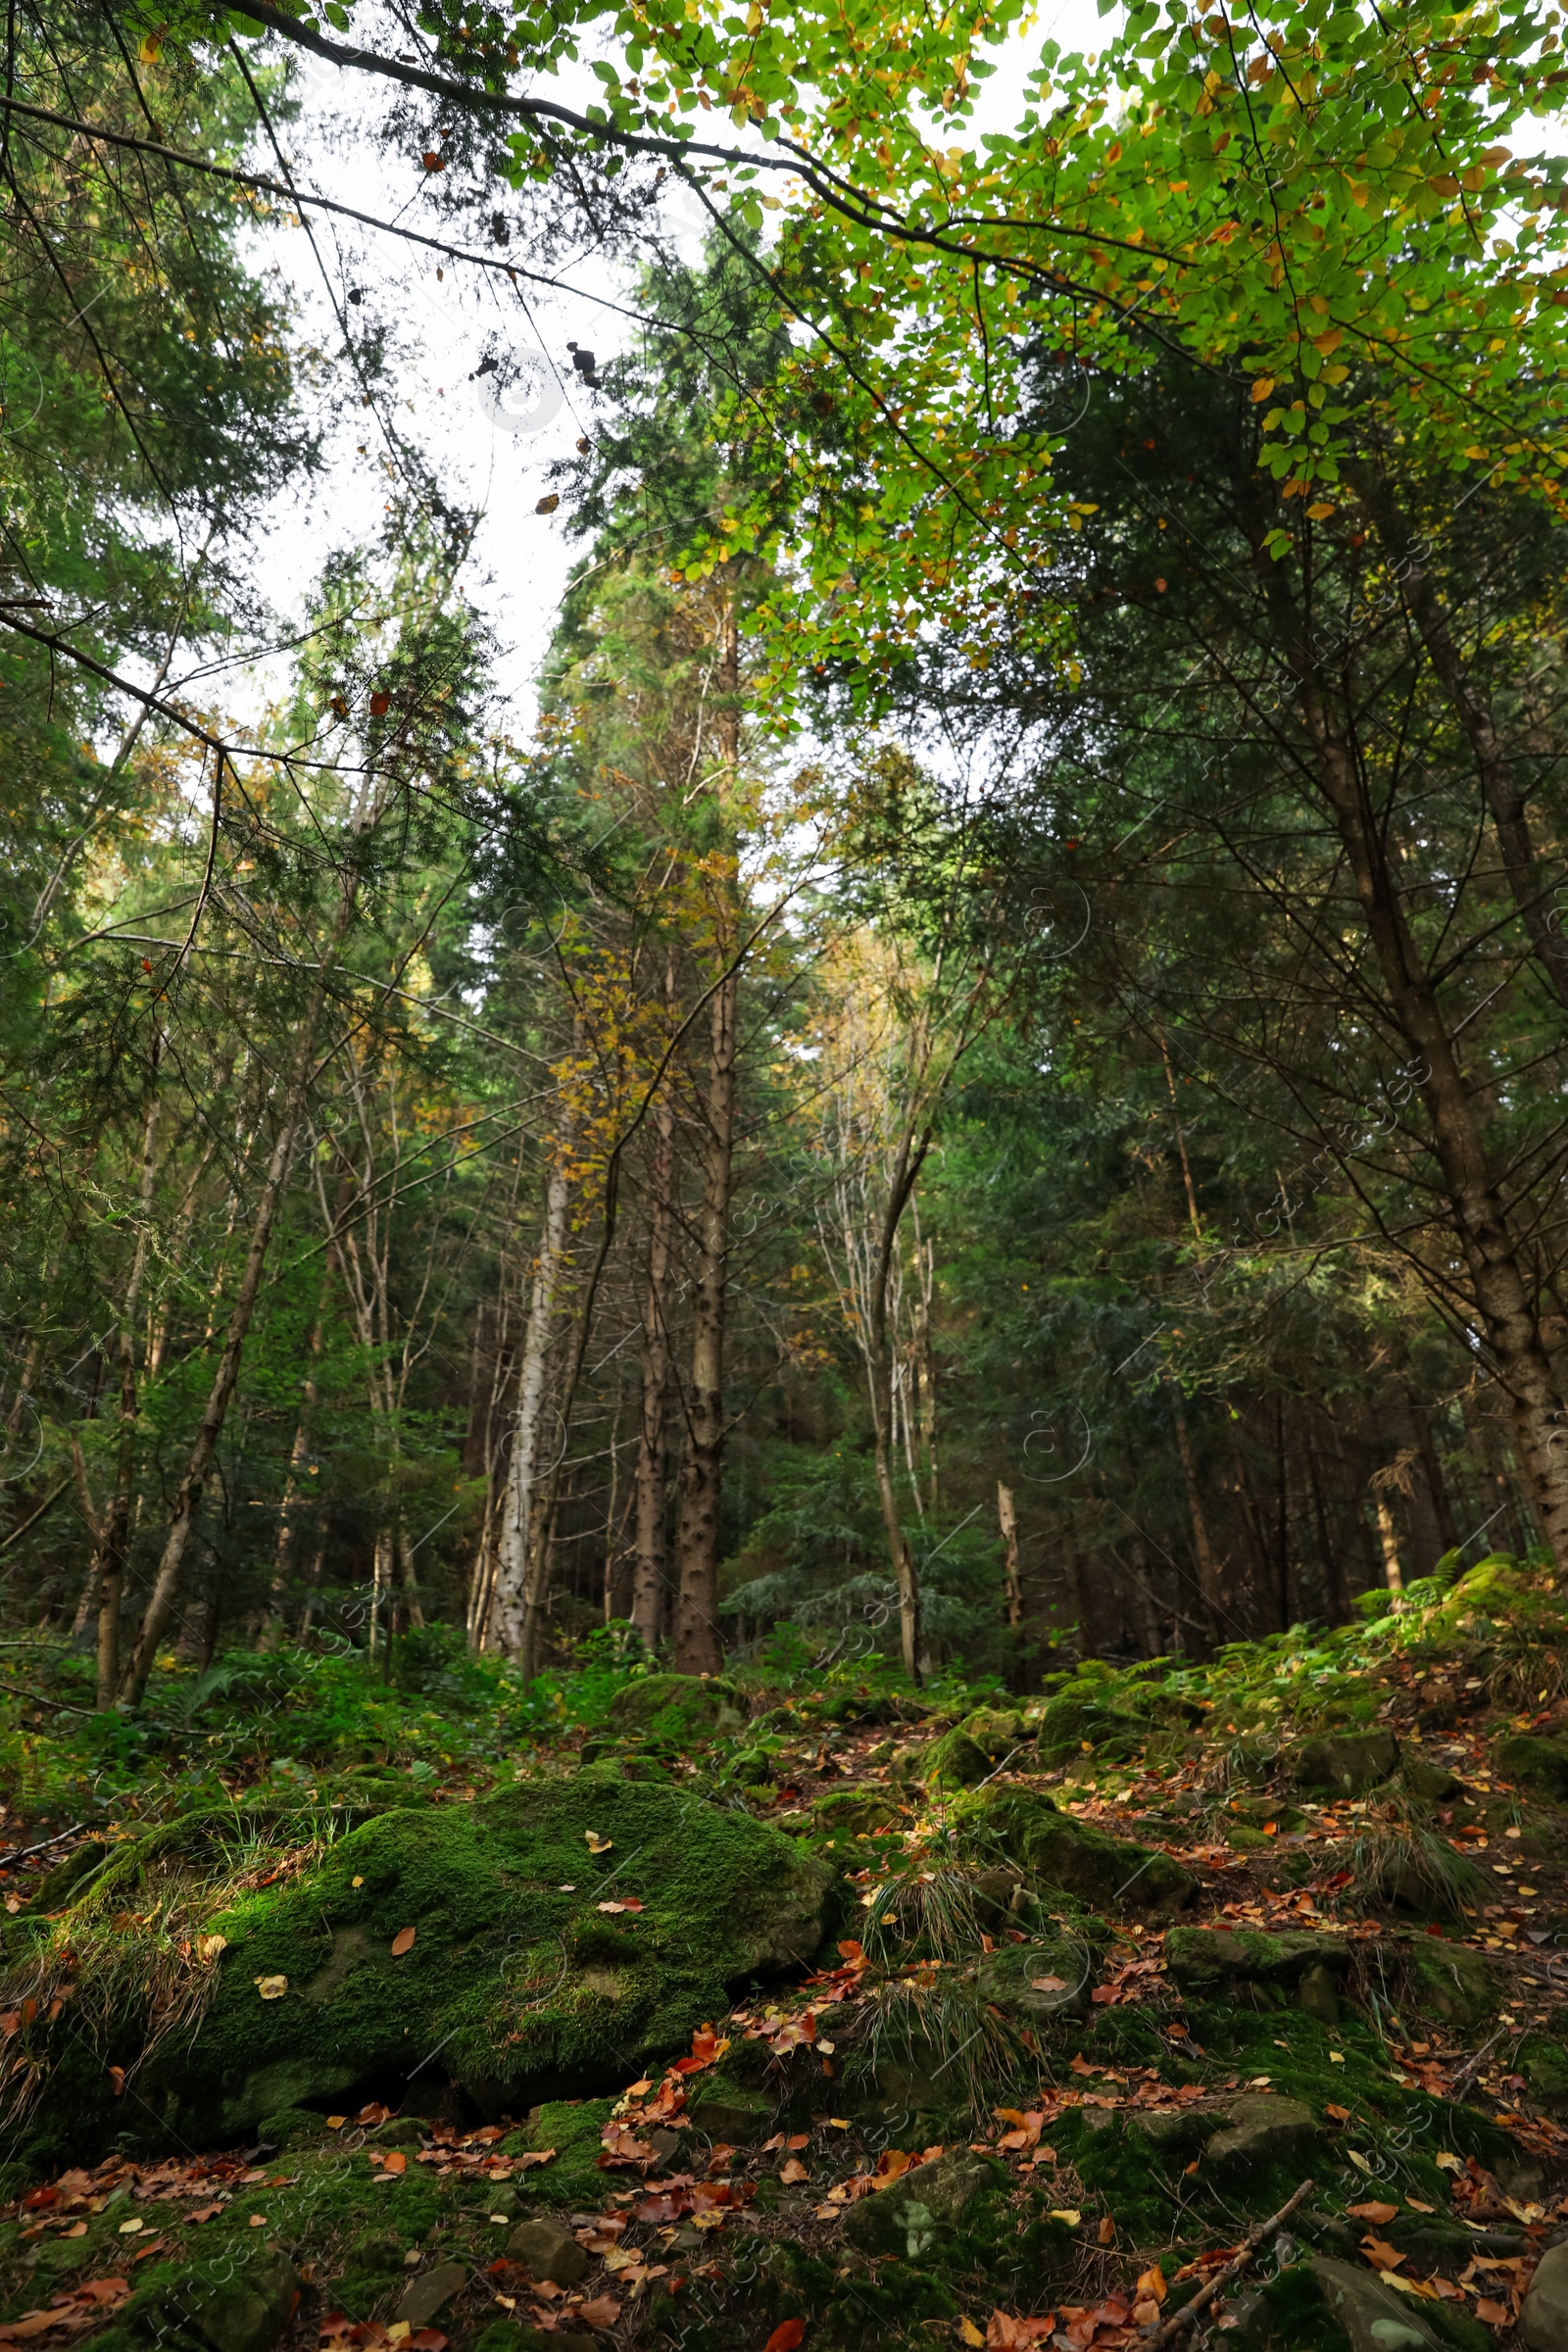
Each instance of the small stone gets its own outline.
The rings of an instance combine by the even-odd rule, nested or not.
[[[1568,2241],[1549,2248],[1540,2261],[1518,2319],[1518,2333],[1531,2352],[1568,2352]]]
[[[416,2330],[428,2325],[436,2316],[466,2284],[468,2274],[465,2266],[455,2260],[439,2264],[414,2280],[399,2303],[398,2317],[408,2322]]]
[[[419,2121],[412,2116],[399,2116],[389,2119],[371,2132],[369,2139],[378,2146],[408,2149],[417,2149],[427,2134]]]
[[[1494,2013],[1497,2000],[1496,1984],[1483,1954],[1435,1936],[1416,1937],[1410,1949],[1410,1968],[1416,2006],[1423,2015],[1441,2024],[1463,2029],[1473,2028]]]
[[[1152,2146],[1159,2155],[1187,2157],[1197,2154],[1221,2126],[1223,2118],[1215,2111],[1189,2107],[1149,2112],[1129,2111],[1126,2118],[1127,2129]],[[1092,2111],[1085,2110],[1085,2122]]]
[[[894,2186],[865,2198],[849,2210],[842,2229],[847,2241],[863,2253],[900,2256],[914,2262],[930,2250],[941,2228],[956,2223],[975,2199],[985,2191],[1007,2186],[1007,2172],[993,2159],[956,2152],[906,2173]]]
[[[1460,1794],[1462,1783],[1454,1773],[1447,1769],[1406,1754],[1403,1761],[1403,1775],[1406,1786],[1413,1794],[1428,1802],[1445,1802]]]
[[[572,2286],[582,2278],[588,2267],[588,2254],[566,2230],[543,2219],[524,2222],[513,2230],[507,2241],[507,2257],[523,2265],[535,2279],[548,2279],[561,2286]]]

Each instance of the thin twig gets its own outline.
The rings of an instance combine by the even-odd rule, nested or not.
[[[1175,2314],[1145,2341],[1142,2352],[1162,2352],[1163,2347],[1173,2342],[1188,2325],[1200,2316],[1246,2269],[1257,2251],[1282,2229],[1304,2199],[1313,2191],[1314,2184],[1310,2179],[1303,2180],[1283,2207],[1251,2230],[1239,2252]]]
[[[0,1856],[0,1869],[13,1863],[60,1844],[77,1834],[86,1825],[79,1823],[34,1845]]]
[[[1486,2056],[1510,2029],[1500,2026],[1470,2059],[1455,2079],[1446,2095],[1451,2100],[1457,2103],[1471,2086]]]

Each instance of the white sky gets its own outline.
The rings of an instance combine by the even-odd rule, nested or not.
[[[581,295],[526,295],[533,325],[490,273],[448,264],[437,281],[438,257],[315,214],[315,238],[326,270],[343,288],[361,282],[398,320],[397,413],[400,428],[428,452],[452,500],[483,510],[466,589],[493,625],[502,653],[497,674],[516,734],[531,724],[535,681],[569,568],[582,550],[565,536],[564,509],[551,518],[534,513],[548,467],[593,425],[602,406],[573,380],[567,344],[574,339],[605,362],[624,346],[628,326],[591,298],[627,299],[637,259],[594,259],[564,273]],[[368,412],[351,408],[332,432],[326,468],[308,491],[280,503],[261,536],[259,589],[289,627],[329,551],[374,535],[386,492],[378,438]],[[296,184],[440,236],[450,233],[423,201],[429,185],[416,160],[395,161],[370,136],[353,137],[353,111],[366,104],[361,77],[311,60],[302,115],[286,140]],[[1111,28],[1091,0],[1044,0],[1033,27],[1009,43],[982,92],[970,135],[1005,124],[1018,111],[1023,78],[1048,37],[1066,47],[1099,48]],[[304,333],[335,351],[341,340],[307,235],[280,228],[258,237],[254,260],[280,266],[296,297]],[[519,364],[541,345],[527,403],[497,404],[486,379],[469,380],[482,356],[506,348]],[[667,221],[692,259],[700,249],[702,218],[684,190]],[[580,104],[590,87],[539,83],[534,92]],[[271,172],[273,160],[259,148],[255,168]]]

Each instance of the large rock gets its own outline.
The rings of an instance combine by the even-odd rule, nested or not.
[[[416,2330],[428,2325],[466,2285],[469,2274],[465,2264],[448,2260],[419,2275],[410,2285],[398,2305],[398,2317]]]
[[[1225,2127],[1206,2142],[1205,2162],[1214,2172],[1239,2181],[1250,2180],[1259,2171],[1285,2166],[1304,2176],[1325,2153],[1324,2134],[1309,2109],[1298,2101],[1269,2093],[1249,2093],[1229,2102]]]
[[[655,1673],[630,1681],[617,1692],[610,1707],[610,1722],[618,1733],[680,1748],[703,1742],[715,1732],[739,1732],[748,1722],[741,1694],[727,1681],[669,1673]]]
[[[1541,2259],[1519,2316],[1518,2333],[1531,2352],[1568,2352],[1568,2241],[1550,2248]]]
[[[981,1961],[976,1972],[977,1988],[982,1998],[1013,2022],[1026,2025],[1048,2024],[1061,2015],[1081,2019],[1089,2014],[1091,1988],[1097,1974],[1093,1952],[1085,1945],[1059,1941],[1015,1944],[1007,1941]]]
[[[1383,2285],[1373,2272],[1319,2254],[1307,2266],[1333,2318],[1348,2334],[1353,2352],[1443,2352],[1444,2340],[1423,2317],[1419,2305]]]
[[[1348,1968],[1350,1955],[1347,1938],[1331,1932],[1229,1930],[1174,1928],[1166,1936],[1164,1950],[1168,1974],[1185,1992],[1211,1993],[1227,1982],[1244,1980],[1295,1988],[1312,1972],[1320,1968],[1332,1976],[1343,1976]]]
[[[521,2112],[541,2099],[617,2087],[646,2065],[688,2044],[693,2028],[727,2009],[729,1988],[799,1966],[819,1944],[832,1876],[827,1866],[767,1826],[659,1782],[631,1782],[601,1766],[566,1777],[521,1782],[477,1804],[386,1813],[342,1839],[288,1886],[250,1894],[207,1928],[227,1937],[211,2002],[193,2038],[168,2037],[140,2073],[135,2115],[198,2146],[233,2139],[281,2107],[341,2107],[374,2094],[395,2105],[409,2077],[446,2076],[486,2113]],[[102,2054],[63,2038],[55,2110],[82,2142],[97,2144],[104,2061],[135,2062],[146,2021],[126,2017]],[[410,1929],[415,1940],[399,1955],[391,1947]]]
[[[981,1859],[1001,1858],[1040,1885],[1057,1887],[1102,1910],[1138,1909],[1169,1915],[1191,1899],[1196,1883],[1180,1865],[1162,1852],[1111,1837],[1061,1812],[1042,1793],[995,1784],[955,1800],[954,1815],[960,1850]]]
[[[1293,1778],[1302,1788],[1332,1788],[1347,1795],[1358,1795],[1388,1780],[1399,1766],[1399,1744],[1393,1732],[1372,1731],[1364,1733],[1322,1737],[1304,1741],[1292,1758]]]
[[[206,2276],[198,2267],[173,2281],[160,2299],[161,2324],[193,2332],[216,2352],[272,2352],[287,2330],[299,2300],[300,2280],[292,2265],[278,2248],[267,2246],[231,2277]]]
[[[1004,2168],[993,2158],[957,2150],[903,2176],[892,2187],[872,2193],[848,2209],[843,2227],[846,2238],[861,2252],[877,2255],[900,2255],[916,2262],[935,2246],[939,2231],[957,2223],[976,2198],[990,2190],[1008,2188],[1010,2179]]]
[[[1568,1802],[1568,1740],[1520,1733],[1499,1742],[1494,1752],[1495,1767],[1507,1780],[1553,1801]]]
[[[1494,2015],[1498,1993],[1492,1971],[1481,1953],[1431,1936],[1414,1940],[1408,1951],[1410,1980],[1415,2005],[1422,2015],[1453,2028],[1468,2029]]]

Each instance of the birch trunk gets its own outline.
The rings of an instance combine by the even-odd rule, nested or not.
[[[569,1148],[560,1145],[553,1153],[547,1185],[545,1215],[535,1263],[520,1366],[504,1502],[486,1634],[481,1645],[515,1661],[522,1660],[531,1592],[541,1430],[546,1400],[546,1372],[569,1227]]]

